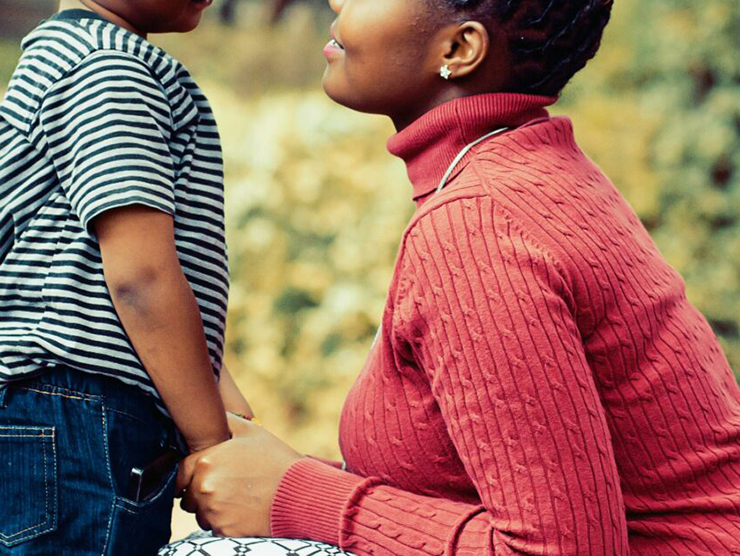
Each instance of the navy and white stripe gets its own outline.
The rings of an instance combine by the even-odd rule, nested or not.
[[[216,124],[206,98],[180,63],[142,38],[86,11],[69,10],[42,24],[23,41],[24,53],[0,108],[0,386],[59,363],[87,372],[107,374],[157,395],[119,321],[105,283],[99,246],[89,227],[90,220],[108,209],[135,204],[151,206],[174,216],[176,244],[182,268],[194,292],[201,311],[215,373],[221,369],[228,290],[228,274],[224,227],[222,154]]]

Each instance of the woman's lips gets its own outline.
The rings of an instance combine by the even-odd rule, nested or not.
[[[209,7],[213,2],[213,0],[191,0],[192,3],[196,6],[201,9],[205,9]]]
[[[324,48],[323,53],[326,57],[330,56],[335,55],[342,53],[344,50],[343,46],[335,39],[332,38],[327,44]]]

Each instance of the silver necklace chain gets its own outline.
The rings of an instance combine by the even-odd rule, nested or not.
[[[466,154],[473,148],[482,142],[509,129],[508,127],[504,127],[491,132],[481,137],[469,144],[460,151],[453,161],[444,175],[437,188],[435,193],[439,193],[446,185],[450,177],[457,166]]]

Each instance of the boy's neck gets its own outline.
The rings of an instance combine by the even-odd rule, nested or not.
[[[120,26],[146,39],[146,33],[138,29],[128,21],[109,10],[101,6],[93,0],[60,0],[59,11],[74,9],[81,9],[91,11]]]

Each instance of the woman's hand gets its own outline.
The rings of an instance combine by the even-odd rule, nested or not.
[[[218,536],[240,537],[245,536],[270,536],[270,509],[279,484],[287,470],[296,462],[304,457],[265,429],[241,418],[229,416],[229,423],[233,436],[231,440],[190,456],[180,464],[177,483],[179,492],[184,490],[181,506],[185,511],[196,514],[200,526]]]

